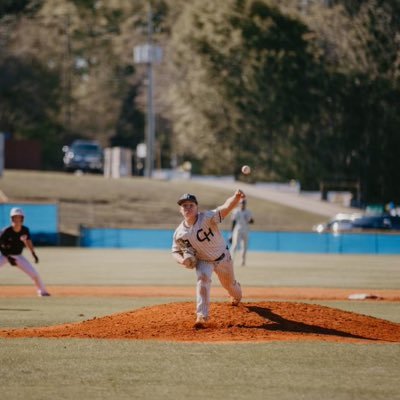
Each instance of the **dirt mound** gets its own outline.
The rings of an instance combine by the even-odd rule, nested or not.
[[[287,302],[270,302],[244,303],[235,308],[226,303],[211,303],[211,317],[204,329],[194,329],[195,307],[193,303],[184,302],[148,307],[125,313],[121,313],[77,323],[49,327],[0,330],[0,337],[14,338],[19,337],[78,338],[129,339],[150,339],[172,341],[216,342],[239,341],[315,340],[330,341],[368,341],[400,342],[400,324],[318,305]]]

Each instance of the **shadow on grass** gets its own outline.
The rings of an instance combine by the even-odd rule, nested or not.
[[[276,323],[273,325],[267,323],[255,328],[264,329],[270,331],[295,332],[296,333],[327,335],[358,339],[377,340],[372,338],[355,335],[350,333],[337,330],[304,323],[283,318],[283,317],[273,312],[269,309],[256,306],[248,306],[249,311],[257,313],[258,315],[267,320]]]

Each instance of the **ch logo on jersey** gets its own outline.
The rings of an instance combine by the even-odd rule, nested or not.
[[[201,242],[205,241],[206,239],[209,243],[211,241],[210,236],[214,237],[214,234],[211,228],[208,229],[210,230],[206,233],[203,229],[199,229],[197,232],[197,239]]]

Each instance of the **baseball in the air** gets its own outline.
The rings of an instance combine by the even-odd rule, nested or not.
[[[251,169],[250,166],[246,165],[244,165],[243,167],[242,165],[241,172],[245,175],[249,175],[251,173]]]

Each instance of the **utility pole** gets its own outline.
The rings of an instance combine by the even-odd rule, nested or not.
[[[155,154],[155,128],[154,95],[154,83],[153,64],[162,61],[162,49],[158,46],[154,45],[153,40],[153,15],[150,1],[148,1],[147,20],[147,39],[146,44],[138,45],[134,47],[134,62],[138,64],[146,64],[147,74],[147,113],[145,139],[146,149],[145,168],[144,175],[149,178],[151,178],[153,174]]]
[[[71,67],[71,49],[70,26],[70,16],[68,13],[65,17],[65,48],[63,64],[64,71],[63,72],[64,77],[63,87],[64,91],[63,95],[64,117],[64,129],[69,136],[71,133],[72,110],[71,97],[72,86]]]
[[[147,63],[147,114],[146,147],[145,177],[151,178],[153,174],[154,162],[154,154],[155,132],[155,123],[153,103],[153,18],[151,4],[149,0],[148,5],[147,28],[147,42],[150,52],[150,56]]]

